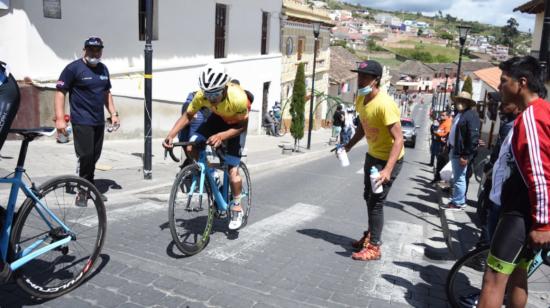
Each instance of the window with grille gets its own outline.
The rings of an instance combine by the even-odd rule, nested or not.
[[[215,58],[225,58],[226,56],[225,45],[226,47],[226,35],[227,13],[227,5],[221,4],[216,4],[215,19],[215,47],[214,54]]]
[[[263,11],[262,16],[262,20],[261,41],[261,54],[264,55],[268,54],[268,40],[269,20],[269,13]]]
[[[304,50],[305,40],[304,38],[300,38],[298,39],[297,50],[297,59],[298,61],[302,59],[302,55]]]

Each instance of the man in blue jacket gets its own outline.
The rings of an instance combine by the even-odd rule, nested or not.
[[[458,96],[452,97],[457,113],[454,119],[449,137],[450,151],[450,155],[453,171],[453,194],[450,203],[442,207],[451,210],[461,210],[465,208],[466,202],[466,192],[467,188],[466,178],[468,166],[476,154],[480,135],[480,121],[479,116],[476,110],[472,109],[476,103],[472,99],[472,94],[462,91]]]

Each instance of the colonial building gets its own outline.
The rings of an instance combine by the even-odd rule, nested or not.
[[[532,40],[531,55],[539,59],[544,58],[546,61],[548,66],[550,66],[550,50],[547,50],[547,54],[543,55],[539,55],[543,44],[546,44],[548,47],[548,37],[544,38],[542,37],[544,24],[544,18],[549,16],[550,12],[547,11],[549,5],[548,0],[546,0],[546,9],[544,0],[531,0],[514,9],[514,11],[520,11],[523,13],[531,14],[535,14],[536,16]],[[550,90],[550,68],[547,68],[546,82],[546,86],[549,92]]]
[[[334,26],[328,14],[327,10],[310,7],[305,1],[295,0],[284,0],[281,21],[281,49],[283,54],[282,59],[281,92],[281,101],[284,111],[284,117],[285,121],[290,122],[290,117],[288,113],[298,63],[305,63],[305,69],[307,92],[309,96],[311,91],[313,70],[314,50],[317,54],[315,76],[315,92],[327,94],[329,85],[330,52],[329,48],[330,42],[330,27]],[[315,127],[319,127],[320,120],[322,120],[327,109],[326,103],[322,103],[316,110],[314,117],[315,121]],[[320,31],[316,47],[313,29],[313,22],[317,22],[321,24]],[[309,120],[309,101],[306,108],[306,128]],[[314,106],[318,103],[314,101]]]
[[[542,37],[542,33],[544,21],[545,5],[544,0],[531,0],[515,8],[514,11],[519,11],[523,13],[532,14],[536,16],[532,37],[531,54],[538,59],[541,45]]]
[[[362,61],[362,60],[343,47],[339,46],[332,46],[330,49],[331,56],[329,82],[330,80],[329,95],[348,105],[352,105],[355,100],[357,89],[357,73],[351,72],[351,70],[356,69],[358,63]]]
[[[434,70],[428,66],[421,62],[416,60],[408,60],[399,65],[399,72],[401,76],[399,81],[395,83],[396,89],[408,92],[412,92],[431,91],[433,86],[432,81],[434,74]]]
[[[30,84],[22,84],[24,105],[33,110],[34,117],[25,126],[52,124],[53,108],[53,90],[59,74],[68,63],[82,56],[83,41],[90,36],[102,37],[105,46],[102,60],[110,70],[112,81],[112,92],[121,117],[122,126],[118,133],[109,137],[138,137],[143,135],[143,88],[145,20],[145,0],[93,1],[73,0],[69,1],[53,0],[18,0],[0,2],[0,58],[9,64],[14,75],[21,80],[26,79]],[[281,88],[280,17],[283,0],[262,0],[250,1],[228,0],[205,0],[201,1],[183,0],[154,0],[153,20],[153,136],[164,136],[180,114],[180,107],[189,92],[198,89],[198,74],[205,64],[216,59],[226,66],[229,74],[255,95],[249,125],[249,133],[260,133],[262,113],[280,99]],[[320,65],[321,77],[323,67],[328,67],[328,63]],[[321,41],[324,47],[328,42],[328,38]]]

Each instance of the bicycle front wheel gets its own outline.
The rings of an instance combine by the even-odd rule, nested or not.
[[[462,305],[470,299],[474,298],[480,294],[487,257],[489,253],[489,246],[483,246],[475,249],[465,255],[457,261],[451,269],[447,277],[446,286],[446,292],[448,300],[452,307],[462,307],[468,305]]]
[[[95,186],[86,180],[76,176],[61,176],[50,180],[39,187],[37,195],[42,205],[50,210],[70,231],[66,231],[44,210],[31,198],[27,198],[19,211],[17,220],[14,226],[11,242],[17,258],[30,252],[70,236],[71,240],[66,244],[36,257],[16,271],[16,281],[23,290],[36,297],[43,298],[53,298],[64,294],[79,286],[90,273],[103,246],[106,229],[106,217],[105,208],[100,193]]]
[[[209,182],[205,179],[201,194],[200,191],[200,185],[201,173],[200,166],[196,164],[192,164],[183,168],[177,175],[171,190],[169,202],[169,224],[171,233],[174,243],[179,250],[186,255],[193,255],[201,251],[208,243],[213,221],[215,211],[213,205],[213,201]]]

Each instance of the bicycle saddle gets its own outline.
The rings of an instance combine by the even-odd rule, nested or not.
[[[12,133],[17,134],[22,136],[26,139],[30,139],[31,140],[41,136],[52,136],[56,131],[57,130],[53,127],[40,127],[36,128],[32,128],[14,129],[10,129],[8,133]]]

